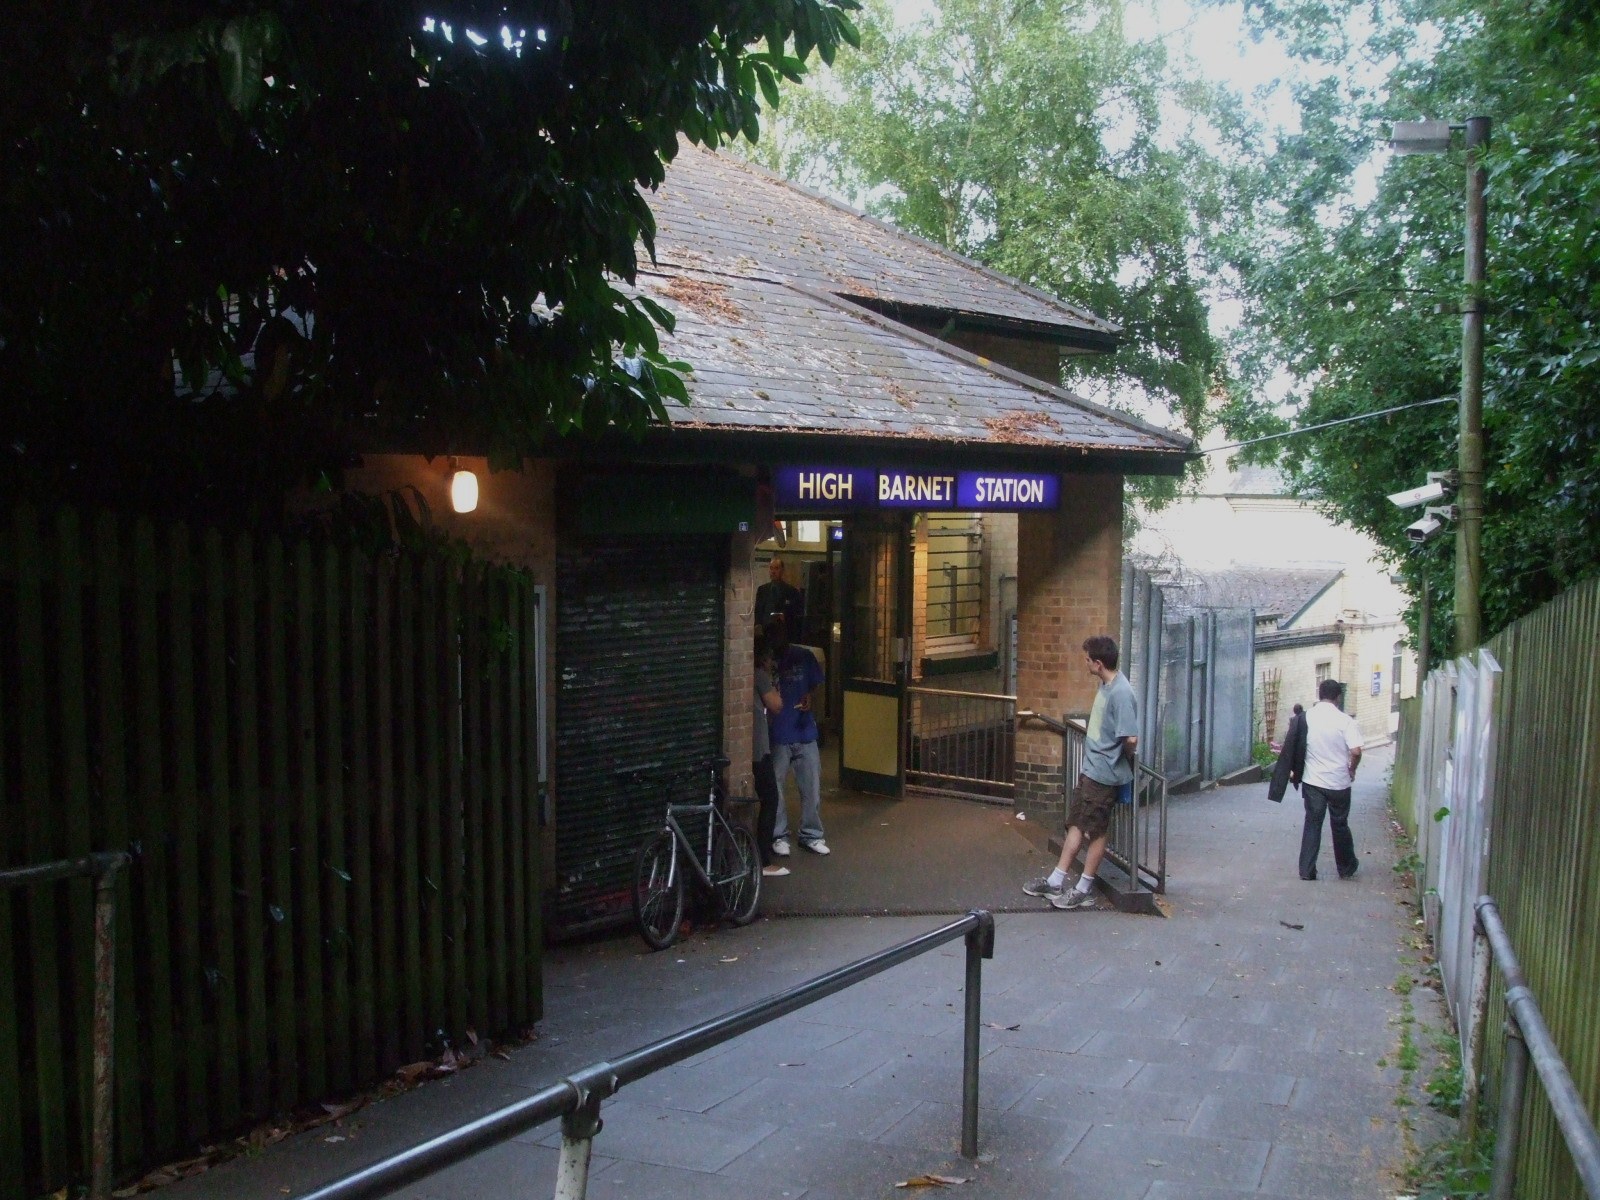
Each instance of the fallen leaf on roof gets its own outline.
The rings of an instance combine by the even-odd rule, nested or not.
[[[1045,443],[1052,440],[1043,436],[1045,432],[1060,433],[1062,428],[1057,420],[1048,413],[1035,411],[1016,411],[993,417],[983,418],[983,424],[993,434],[996,441],[1025,444],[1032,443]]]
[[[728,288],[724,285],[685,276],[676,276],[666,284],[662,291],[664,295],[706,316],[735,320],[743,320],[742,310],[727,297]]]

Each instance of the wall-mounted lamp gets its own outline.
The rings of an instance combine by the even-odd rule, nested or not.
[[[476,474],[470,470],[458,469],[453,458],[451,462],[450,493],[452,507],[455,512],[461,514],[473,512],[477,507],[479,500],[479,486]]]

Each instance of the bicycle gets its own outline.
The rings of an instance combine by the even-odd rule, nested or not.
[[[730,823],[723,811],[719,774],[729,761],[722,757],[708,763],[710,781],[706,800],[701,803],[673,803],[669,792],[664,827],[649,836],[637,851],[632,897],[634,917],[642,939],[654,950],[666,949],[677,940],[683,916],[689,872],[715,900],[723,916],[735,926],[745,926],[756,916],[761,884],[761,861],[755,837],[745,826]],[[684,830],[678,818],[702,815],[707,817],[703,858]]]

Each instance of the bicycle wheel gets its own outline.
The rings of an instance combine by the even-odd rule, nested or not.
[[[756,915],[762,878],[760,858],[755,838],[745,826],[735,824],[732,828],[732,836],[719,838],[714,848],[713,877],[717,880],[716,891],[725,916],[735,926],[747,925]]]
[[[662,830],[641,845],[636,858],[632,899],[634,916],[641,937],[653,950],[669,948],[678,936],[684,905],[683,872],[675,860],[676,842],[670,830]]]

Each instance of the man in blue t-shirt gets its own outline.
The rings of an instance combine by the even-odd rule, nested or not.
[[[764,629],[768,647],[775,663],[773,675],[782,701],[782,709],[769,719],[773,770],[781,795],[789,770],[793,769],[802,804],[799,840],[803,847],[822,856],[829,854],[820,815],[820,759],[814,706],[824,680],[821,668],[811,650],[790,643],[784,620],[771,620]],[[773,853],[783,857],[791,854],[787,805],[780,802],[774,825]]]
[[[1114,639],[1100,634],[1082,643],[1088,670],[1100,683],[1087,724],[1081,774],[1078,778],[1058,865],[1049,875],[1024,885],[1024,894],[1047,898],[1054,908],[1069,910],[1091,906],[1096,873],[1107,847],[1111,808],[1121,787],[1133,783],[1138,724],[1137,699],[1126,677],[1116,670],[1120,655]],[[1082,876],[1069,892],[1064,883],[1083,843],[1088,843]]]

